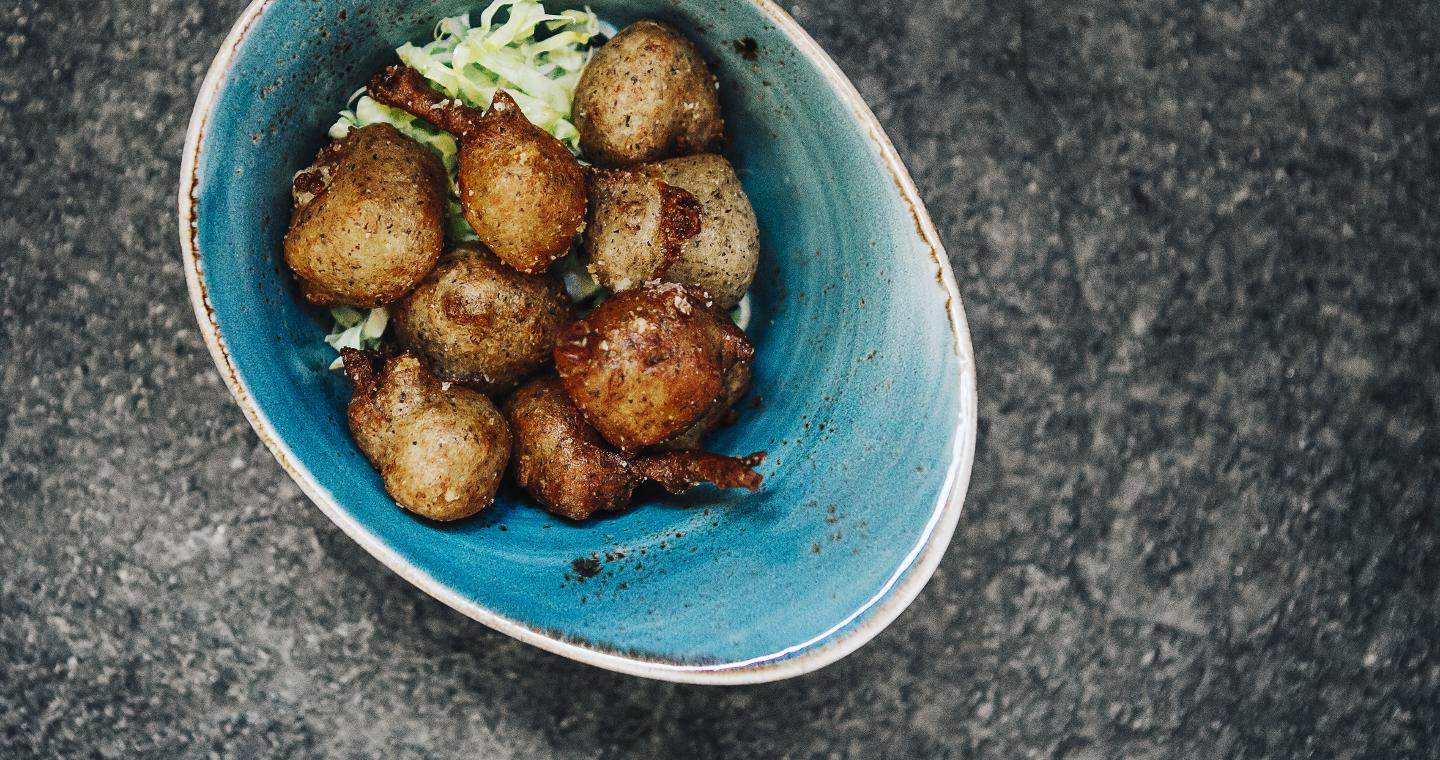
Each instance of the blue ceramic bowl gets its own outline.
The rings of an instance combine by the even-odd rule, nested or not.
[[[670,22],[695,40],[718,73],[734,163],[760,219],[762,253],[750,333],[758,349],[754,387],[763,402],[743,410],[741,423],[714,436],[711,449],[729,453],[769,451],[759,494],[704,489],[679,498],[650,497],[629,512],[576,526],[511,495],[474,519],[446,526],[422,521],[397,508],[349,437],[343,412],[351,391],[340,373],[329,371],[323,315],[302,305],[280,256],[292,174],[311,160],[346,98],[405,41],[426,38],[438,18],[483,7],[485,0],[258,0],[240,18],[214,61],[196,103],[183,158],[178,216],[189,284],[201,330],[234,396],[280,463],[328,517],[384,564],[431,595],[496,630],[556,653],[608,669],[679,682],[740,683],[780,679],[819,668],[858,648],[897,616],[934,572],[959,517],[975,446],[976,396],[972,351],[956,285],[933,225],[884,132],[844,75],[791,18],[767,0],[715,3],[666,0],[586,0],[603,19],[620,26],[646,16]]]

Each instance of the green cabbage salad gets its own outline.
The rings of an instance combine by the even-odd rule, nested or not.
[[[598,17],[590,11],[567,10],[557,14],[547,13],[539,0],[493,0],[472,26],[470,13],[443,19],[436,25],[433,41],[419,46],[407,42],[396,50],[399,59],[425,77],[436,90],[476,108],[487,108],[497,88],[506,90],[531,122],[554,136],[579,155],[578,131],[571,120],[571,102],[582,71],[591,54],[591,41],[603,32]],[[335,139],[343,138],[351,128],[385,122],[439,154],[449,174],[450,190],[445,221],[447,237],[454,241],[476,240],[460,211],[456,184],[457,143],[454,137],[407,113],[374,101],[361,90],[352,97],[352,108],[342,111],[328,134]],[[333,349],[377,347],[389,316],[384,307],[368,310],[339,307],[331,310],[335,325],[325,340]],[[573,253],[556,263],[571,297],[578,302],[591,299],[601,291]],[[338,357],[330,368],[342,366]]]
[[[367,310],[361,310],[346,306],[331,308],[331,314],[335,324],[330,334],[325,338],[325,342],[338,352],[343,348],[364,349],[372,349],[377,348],[388,322],[388,312],[384,307]],[[339,369],[341,360],[337,358],[331,369]]]

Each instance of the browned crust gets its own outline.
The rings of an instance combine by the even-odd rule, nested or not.
[[[548,376],[532,380],[514,393],[504,407],[513,431],[514,449],[510,462],[517,483],[550,512],[577,522],[600,512],[623,510],[629,505],[634,488],[645,479],[654,479],[669,492],[678,494],[707,481],[721,488],[745,488],[753,492],[761,484],[761,476],[752,469],[765,459],[763,451],[740,459],[699,451],[679,451],[632,457],[613,449],[586,423],[556,377]]]
[[[512,434],[504,417],[484,395],[462,386],[442,383],[429,372],[417,355],[405,353],[387,358],[377,372],[378,354],[348,349],[341,353],[347,373],[356,387],[347,408],[347,422],[356,445],[380,474],[386,490],[398,505],[421,516],[440,521],[460,520],[484,509],[492,503],[512,450]]]
[[[758,491],[763,478],[751,468],[764,461],[765,452],[756,452],[744,458],[733,458],[702,451],[676,451],[644,456],[634,461],[634,466],[649,479],[655,481],[672,494],[682,493],[701,483],[710,483],[722,488],[744,488],[752,492]]]
[[[704,290],[724,309],[733,308],[743,297],[753,280],[759,257],[758,225],[752,208],[734,168],[721,156],[713,153],[664,160],[653,165],[654,172],[668,183],[692,192],[701,203],[700,229],[695,237],[687,241],[665,279],[697,286]]]
[[[424,356],[432,372],[443,380],[464,383],[489,394],[503,393],[551,362],[556,334],[574,313],[559,278],[551,274],[529,275],[510,268],[477,242],[457,245],[441,257],[435,269],[392,310],[391,323],[398,344]]]
[[[661,277],[680,259],[686,243],[701,232],[702,204],[691,191],[666,183],[652,165],[624,169],[604,169],[593,167],[587,171],[588,208],[584,244],[591,272],[602,285],[613,291],[625,290]]]
[[[470,136],[483,115],[482,110],[471,107],[456,99],[447,98],[432,88],[419,72],[407,66],[393,65],[380,70],[367,84],[367,91],[371,98],[383,104],[401,109],[463,139]]]
[[[726,372],[733,362],[753,359],[753,346],[727,316],[708,306],[702,293],[677,284],[669,283],[624,291],[607,300],[585,317],[563,328],[557,339],[555,362],[563,385],[588,422],[611,444],[630,452],[660,444],[690,428],[724,398]]]
[[[720,150],[724,143],[724,124],[719,103],[715,78],[692,42],[668,24],[646,19],[628,25],[596,52],[582,74],[575,93],[573,115],[585,156],[599,165],[617,167],[653,161],[669,157]]]
[[[540,274],[565,253],[584,226],[586,206],[585,173],[576,159],[559,140],[530,122],[507,91],[497,90],[486,113],[434,91],[416,70],[403,66],[390,66],[378,73],[366,87],[373,99],[400,108],[460,138],[458,162],[459,199],[465,219],[485,245],[510,267],[528,274]]]
[[[680,255],[684,244],[699,233],[701,224],[700,219],[701,205],[698,199],[688,191],[657,179],[661,196],[661,215],[660,226],[662,250],[665,252],[664,265],[654,276],[658,277],[667,272]]]
[[[753,370],[753,361],[750,355],[743,356],[738,352],[743,350],[737,341],[735,357],[729,361],[725,379],[726,389],[720,401],[703,417],[684,432],[655,447],[656,449],[673,450],[702,449],[705,438],[719,425],[733,425],[739,418],[733,406],[750,390]]]
[[[516,482],[550,512],[572,520],[583,520],[598,512],[620,510],[628,504],[633,490],[642,479],[625,457],[606,446],[595,430],[585,423],[578,410],[565,395],[557,378],[550,376],[535,379],[518,390],[506,401],[505,410],[514,434],[514,448],[511,461]]]
[[[438,157],[388,124],[376,124],[357,129],[319,151],[316,161],[296,175],[292,183],[296,200],[282,245],[285,260],[300,282],[302,295],[311,303],[327,306],[342,304],[367,308],[388,304],[407,293],[434,265],[443,248],[444,169]]]
[[[566,147],[552,135],[532,124],[507,92],[498,89],[493,98],[490,109],[462,140],[460,148],[458,175],[461,205],[466,219],[481,240],[506,264],[529,275],[544,272],[554,261],[565,254],[585,224],[587,202],[584,169]]]
[[[325,147],[317,157],[315,164],[308,170],[297,173],[293,181],[293,194],[297,197],[302,195],[317,196],[325,190],[327,184],[317,169],[322,166],[329,166],[333,164],[337,143],[331,143]]]
[[[367,397],[374,395],[376,385],[376,363],[380,358],[377,352],[361,350],[347,347],[341,349],[340,353],[345,373],[352,383],[354,388],[353,395]]]

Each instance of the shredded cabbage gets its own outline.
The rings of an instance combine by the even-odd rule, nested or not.
[[[402,62],[420,72],[438,91],[478,108],[487,108],[497,89],[505,89],[530,121],[553,135],[579,156],[579,134],[571,119],[571,102],[582,71],[591,56],[591,41],[602,32],[601,22],[589,9],[547,13],[539,0],[495,0],[481,12],[478,24],[472,25],[469,13],[443,19],[435,27],[433,41],[418,46],[407,42],[395,51]],[[453,136],[404,111],[378,103],[360,90],[351,97],[352,108],[342,111],[328,135],[339,140],[353,128],[384,122],[438,153],[449,175],[450,192],[445,217],[446,236],[453,241],[476,240],[459,207],[456,180],[457,142]],[[325,341],[333,347],[377,347],[389,316],[383,308],[365,312],[347,307],[331,310],[336,324]],[[593,297],[600,289],[577,262],[564,269],[567,290],[577,303]],[[330,368],[341,367],[338,358]]]
[[[547,14],[539,0],[495,0],[481,14],[479,24],[472,26],[469,13],[441,20],[436,26],[433,41],[419,46],[407,42],[395,51],[402,62],[420,72],[438,91],[478,108],[486,108],[498,88],[507,90],[530,121],[549,132],[579,155],[578,131],[571,120],[571,102],[582,71],[590,56],[590,41],[602,32],[600,21],[591,11],[568,10],[558,14]],[[363,90],[352,97],[354,108],[342,112],[329,134],[336,139],[344,136],[350,128],[385,122],[434,149],[442,156],[453,179],[457,144],[452,137],[401,110],[385,106],[363,94]],[[495,23],[500,11],[507,11],[504,23]]]
[[[331,314],[334,324],[331,333],[323,339],[337,352],[344,348],[363,349],[376,349],[388,323],[388,310],[383,307],[376,308],[365,311],[346,306],[331,308]],[[329,369],[340,369],[344,364],[338,356],[330,365]]]
[[[553,266],[554,270],[560,274],[568,296],[576,304],[582,304],[590,300],[603,291],[603,287],[598,284],[573,250],[569,253],[556,261]]]
[[[752,318],[752,310],[750,294],[747,292],[736,306],[730,313],[731,318],[742,331],[747,330]]]

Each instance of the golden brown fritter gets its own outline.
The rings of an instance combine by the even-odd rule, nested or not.
[[[418,72],[404,66],[392,66],[377,74],[368,85],[369,95],[379,102],[405,110],[455,135],[459,139],[458,174],[460,202],[465,218],[480,240],[510,267],[533,274],[545,271],[556,258],[563,256],[583,226],[586,206],[584,172],[576,159],[557,138],[530,123],[506,91],[497,91],[486,114],[432,90]]]
[[[387,359],[377,377],[375,370],[376,355],[352,349],[342,350],[346,373],[355,386],[348,410],[349,427],[360,449],[380,473],[387,491],[401,507],[427,518],[448,522],[473,515],[492,503],[510,455],[512,441],[508,423],[486,396],[463,386],[443,383],[428,372],[419,358],[408,353]]]
[[[619,170],[592,170],[589,182],[590,206],[584,240],[590,270],[601,284],[616,292],[658,279],[699,287],[723,310],[736,306],[753,281],[759,258],[758,228],[754,211],[731,164],[718,154],[704,154],[666,160]]]
[[[442,221],[446,181],[443,165],[432,152],[384,123],[356,129],[324,148],[312,165],[295,176],[293,187],[295,205],[283,245],[285,261],[299,278],[303,297],[315,304],[372,307],[388,304],[407,293],[432,268],[442,251],[444,239]]]
[[[584,241],[589,270],[599,283],[611,291],[623,291],[660,277],[680,258],[682,246],[700,231],[701,205],[690,192],[667,184],[654,172],[643,166],[634,169],[592,170],[588,175],[587,185],[589,204]]]
[[[432,272],[393,309],[391,320],[399,345],[422,356],[433,373],[442,380],[464,383],[490,394],[505,391],[551,362],[557,330],[571,318],[571,305],[558,279],[551,275],[528,275],[507,267],[481,245],[463,244],[446,253]]]
[[[662,450],[674,450],[701,449],[707,436],[731,415],[733,408],[750,389],[752,377],[752,363],[747,361],[735,362],[725,377],[725,386],[721,400],[703,417],[682,433],[655,447]]]
[[[765,452],[756,452],[742,458],[725,457],[701,451],[686,450],[659,453],[643,456],[635,461],[635,467],[648,479],[655,481],[672,494],[682,493],[701,483],[710,483],[722,488],[744,488],[752,492],[757,491],[763,478],[752,469],[765,461]]]
[[[754,210],[731,164],[715,153],[665,160],[656,165],[665,183],[689,191],[700,203],[700,229],[697,235],[686,241],[676,262],[663,274],[662,279],[698,287],[709,295],[718,307],[727,311],[735,307],[743,297],[753,281],[759,260],[759,232]]]
[[[718,150],[723,142],[724,128],[717,93],[717,82],[692,43],[673,28],[652,20],[640,20],[627,26],[596,52],[582,74],[573,101],[574,121],[579,132],[582,151],[591,162],[606,166],[624,166],[671,157]]]
[[[740,460],[700,451],[667,452],[633,458],[615,451],[587,424],[556,378],[549,376],[534,379],[515,392],[505,405],[514,432],[515,444],[513,462],[516,481],[552,513],[577,521],[599,512],[623,510],[629,504],[634,488],[645,479],[655,480],[672,493],[681,493],[700,483],[708,482],[722,488],[746,488],[753,492],[761,484],[761,476],[752,469],[765,458],[760,452]]]
[[[514,433],[513,470],[516,482],[551,512],[575,520],[584,520],[594,513],[621,509],[629,503],[632,492],[640,480],[625,457],[608,447],[565,395],[558,380],[551,375],[530,381],[520,388],[506,401],[505,409]]]
[[[555,352],[556,367],[567,393],[591,425],[610,443],[627,453],[666,442],[694,426],[729,396],[730,377],[739,366],[753,363],[754,347],[727,315],[710,305],[700,292],[674,283],[653,284],[616,294],[585,317],[561,329]]]

